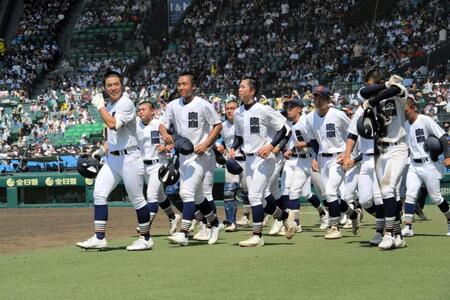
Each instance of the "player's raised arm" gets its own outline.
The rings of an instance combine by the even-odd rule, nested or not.
[[[92,98],[92,104],[99,112],[101,116],[107,127],[111,130],[117,129],[121,127],[128,121],[129,115],[133,111],[127,111],[122,114],[120,119],[115,116],[111,115],[105,107],[105,102],[102,93],[95,93]],[[122,78],[120,74],[114,71],[110,71],[105,74],[103,83],[105,90],[108,95],[112,104],[121,98],[123,90],[122,82]],[[135,109],[133,107],[131,110]]]

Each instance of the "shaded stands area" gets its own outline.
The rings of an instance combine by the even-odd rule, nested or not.
[[[66,19],[75,0],[66,0],[62,1],[48,0],[38,1],[24,0],[24,6],[23,13],[16,31],[16,35],[13,39],[11,45],[7,45],[7,54],[0,58],[0,90],[16,91],[20,91],[22,96],[30,95],[37,76],[45,72],[52,70],[60,57],[60,50],[56,42],[57,37],[65,26]]]
[[[76,170],[77,158],[75,155],[70,155],[67,154],[50,157],[31,157],[15,158],[6,160],[6,164],[0,164],[0,173],[4,174],[7,173],[15,173],[38,172],[57,172],[72,171]]]
[[[147,57],[142,41],[141,30],[151,10],[151,1],[141,1],[137,0],[125,2],[116,0],[107,2],[91,1],[87,2],[78,19],[71,40],[69,48],[59,67],[47,77],[53,88],[67,88],[73,86],[84,88],[90,88],[101,85],[101,74],[108,68],[119,71],[127,76],[132,72],[133,66],[143,61]]]

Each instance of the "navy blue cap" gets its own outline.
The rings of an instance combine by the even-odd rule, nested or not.
[[[318,85],[320,86],[316,86],[313,91],[313,95],[316,94],[322,96],[329,97],[331,94],[330,89],[322,85]]]
[[[294,100],[286,101],[285,100],[285,104],[287,108],[298,107],[302,107],[300,108],[304,107],[304,105],[302,101],[298,99],[292,99]]]

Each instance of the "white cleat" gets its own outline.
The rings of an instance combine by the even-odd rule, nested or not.
[[[286,236],[286,227],[283,225],[280,230],[278,234],[278,236]]]
[[[199,222],[200,226],[200,230],[195,234],[193,238],[194,240],[203,241],[209,241],[209,240],[211,236],[211,229],[206,227],[208,226],[202,222]]]
[[[352,228],[352,232],[355,236],[356,235],[359,233],[360,227],[360,223],[361,217],[360,219],[361,213],[361,208],[360,210],[359,208],[355,210],[357,214],[357,217],[353,220],[351,220]]]
[[[215,244],[219,238],[219,234],[221,230],[221,227],[219,226],[212,226],[211,230],[210,231],[210,237],[208,241],[208,244],[211,245]]]
[[[75,245],[77,246],[84,249],[98,249],[102,250],[106,248],[107,246],[107,242],[106,238],[100,239],[97,238],[96,235],[94,235],[88,239],[87,240],[82,242],[79,242]]]
[[[303,232],[302,227],[302,225],[300,224],[298,225],[297,226],[296,233],[302,233]]]
[[[274,220],[274,221],[271,228],[268,233],[268,235],[276,235],[280,232],[282,225],[283,227],[283,223],[282,221]]]
[[[235,224],[233,223],[231,224],[225,228],[225,232],[235,232],[237,229]]]
[[[447,232],[446,236],[450,237],[450,231],[448,232]]]
[[[347,217],[347,222],[341,227],[344,229],[351,229],[353,227],[352,224],[352,220],[348,218]]]
[[[394,239],[394,248],[404,248],[406,245],[406,240],[399,235],[396,235]]]
[[[283,223],[286,228],[286,237],[287,239],[291,239],[295,234],[297,229],[297,225],[295,221],[294,220],[295,216],[293,211],[289,211],[289,213],[288,218],[283,221]]]
[[[414,236],[414,232],[412,228],[411,229],[407,226],[406,226],[400,231],[402,232],[402,236],[405,237],[412,237]]]
[[[245,216],[244,216],[236,222],[236,225],[239,226],[243,227],[247,227],[251,226],[251,221]]]
[[[221,231],[225,229],[225,224],[219,221],[219,225],[218,226],[220,230]]]
[[[194,232],[196,227],[198,223],[198,221],[194,219],[193,221],[192,219],[191,226],[189,228],[188,233],[190,233]]]
[[[395,240],[390,233],[385,233],[385,234],[382,239],[378,246],[381,250],[386,250],[393,249],[395,245]]]
[[[182,218],[181,215],[177,214],[175,214],[175,218],[170,220],[169,219],[170,227],[169,225],[169,230],[168,234],[171,235],[175,233],[178,227],[181,223]]]
[[[259,235],[253,235],[252,237],[244,241],[239,242],[239,246],[244,247],[257,247],[264,246],[264,242],[263,238],[258,236]]]
[[[329,226],[329,215],[328,211],[324,210],[325,212],[325,214],[320,217],[320,229],[322,230],[326,230]]]
[[[347,223],[348,218],[346,214],[345,213],[341,213],[340,219],[339,221],[339,225],[343,226],[344,225]]]
[[[276,221],[274,219],[271,215],[266,215],[264,219],[263,220],[262,226],[265,227],[269,225],[267,224],[269,224],[271,220],[272,220]]]
[[[383,235],[381,233],[377,232],[376,232],[374,236],[369,242],[369,244],[377,246],[380,244],[383,238]]]
[[[132,245],[126,247],[127,250],[130,251],[137,251],[148,250],[152,249],[153,245],[153,242],[151,238],[147,241],[144,237],[141,236],[140,238],[132,243]]]
[[[336,226],[332,226],[328,229],[327,234],[323,237],[326,239],[340,239],[342,238],[342,234],[338,227]]]
[[[177,232],[172,235],[168,237],[168,240],[173,244],[177,244],[183,246],[187,246],[189,242],[188,239],[183,232]]]

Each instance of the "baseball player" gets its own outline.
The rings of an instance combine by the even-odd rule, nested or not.
[[[217,210],[213,196],[213,192],[214,176],[216,165],[216,156],[212,148],[207,154],[208,162],[204,169],[205,172],[202,184],[203,193],[206,199],[209,203],[215,215],[217,214]],[[193,239],[201,241],[209,241],[211,234],[211,225],[203,215],[200,210],[198,203],[195,210],[194,216],[200,226],[200,230],[194,235]],[[225,225],[219,222],[219,230],[223,229]],[[215,145],[212,147],[216,147]]]
[[[343,161],[343,167],[347,170],[351,170],[353,163],[351,157],[351,153],[359,146],[358,152],[362,155],[362,160],[359,167],[359,173],[357,177],[357,185],[359,202],[366,211],[375,216],[376,220],[376,231],[374,237],[370,240],[370,244],[377,245],[381,242],[383,235],[385,222],[383,202],[382,203],[381,194],[378,182],[376,178],[374,156],[374,140],[367,139],[359,135],[357,128],[357,123],[365,111],[360,104],[351,121],[348,131],[345,154]],[[371,70],[366,75],[366,82],[368,86],[379,83],[381,79],[381,73],[376,70]],[[361,104],[365,99],[358,93],[358,98]]]
[[[412,224],[415,206],[421,185],[424,183],[432,200],[439,208],[447,219],[448,228],[447,229],[447,236],[450,236],[450,211],[448,203],[443,197],[440,191],[440,180],[443,176],[442,168],[439,166],[439,162],[435,161],[425,149],[427,139],[431,136],[438,138],[441,146],[444,151],[444,163],[446,167],[450,167],[450,153],[448,148],[447,137],[444,130],[431,118],[418,113],[416,109],[416,102],[413,95],[409,95],[406,106],[405,114],[406,118],[405,127],[407,135],[407,140],[411,156],[411,163],[408,171],[406,183],[405,220],[405,226],[402,230],[403,236],[410,237],[414,236]]]
[[[265,193],[265,198],[269,197],[272,199],[269,201],[275,201],[277,205],[281,210],[285,210],[288,208],[288,204],[289,198],[283,195],[282,190],[280,186],[280,174],[282,175],[283,170],[285,165],[285,159],[284,154],[286,146],[290,139],[292,131],[290,130],[290,126],[287,121],[284,127],[288,128],[288,132],[285,136],[280,142],[272,151],[275,157],[275,168],[273,173],[269,180],[269,183]],[[283,221],[274,219],[272,227],[268,233],[268,235],[277,235],[275,234],[285,235],[285,228],[283,225]],[[302,230],[301,225],[297,222],[297,228],[296,232],[301,232]],[[281,175],[281,181],[283,178]],[[282,182],[281,185],[285,185]],[[295,221],[295,214],[294,219]]]
[[[287,111],[287,115],[292,132],[291,138],[289,144],[289,148],[285,153],[286,160],[282,175],[281,184],[284,193],[288,199],[288,208],[294,212],[294,220],[298,225],[297,232],[301,232],[300,211],[300,203],[299,199],[300,195],[308,200],[317,210],[320,217],[321,229],[328,229],[328,215],[321,205],[319,198],[311,192],[311,159],[312,155],[308,145],[307,136],[305,130],[306,116],[302,114],[303,103],[300,100],[295,99],[284,102]]]
[[[319,85],[313,90],[314,103],[316,110],[308,115],[307,120],[307,130],[310,140],[309,145],[314,149],[314,156],[312,159],[311,164],[313,171],[320,171],[321,179],[326,191],[325,193],[329,211],[330,227],[325,236],[325,239],[339,239],[343,237],[338,227],[340,212],[344,212],[352,221],[354,235],[359,231],[359,212],[355,210],[344,201],[339,201],[339,187],[344,179],[345,171],[341,166],[345,148],[345,140],[350,121],[344,112],[329,106],[330,95],[330,91],[326,86]]]
[[[275,168],[275,156],[272,151],[281,141],[287,135],[286,119],[271,107],[255,102],[255,96],[258,91],[258,84],[256,78],[248,77],[241,80],[239,87],[239,95],[243,103],[234,113],[235,133],[235,139],[230,150],[230,157],[235,159],[236,151],[242,144],[242,150],[246,157],[245,165],[247,186],[249,199],[252,211],[253,223],[253,233],[252,237],[238,244],[242,247],[249,247],[264,246],[264,241],[262,235],[262,224],[264,217],[264,212],[273,216],[278,220],[283,220],[286,227],[286,238],[291,239],[295,233],[297,226],[293,219],[293,214],[282,210],[276,205],[276,202],[269,198],[264,199],[266,189]]]
[[[225,231],[236,231],[236,197],[238,189],[240,188],[242,198],[244,202],[244,217],[246,218],[244,226],[246,226],[249,222],[249,209],[250,207],[248,203],[247,188],[245,182],[245,158],[239,149],[235,153],[235,158],[244,170],[241,174],[237,175],[232,174],[226,170],[225,171],[224,202],[227,225]],[[222,128],[221,135],[224,143],[218,146],[218,151],[225,154],[232,146],[235,136],[234,115],[234,111],[238,108],[238,104],[236,100],[231,100],[226,103],[225,108],[226,118],[227,120],[222,123]],[[245,211],[246,206],[248,206],[248,212]]]
[[[405,88],[400,84],[403,80],[400,76],[393,75],[387,82],[380,84],[376,84],[364,87],[359,93],[362,98],[366,99],[363,103],[364,115],[374,108],[377,115],[377,122],[379,127],[375,141],[377,148],[375,154],[375,164],[376,176],[379,183],[385,212],[385,232],[383,238],[378,247],[383,250],[395,248],[401,248],[405,246],[405,241],[401,235],[400,220],[401,203],[397,199],[397,189],[404,169],[407,163],[408,155],[408,147],[406,143],[406,133],[404,125],[405,121],[405,108],[407,92]]]
[[[169,145],[173,145],[173,137],[168,133],[168,129],[173,123],[175,131],[181,134],[186,138],[190,140],[195,147],[193,153],[189,155],[180,154],[180,196],[183,202],[183,218],[180,232],[175,233],[168,239],[173,243],[185,246],[189,244],[187,235],[193,219],[197,204],[199,209],[208,222],[211,226],[211,234],[208,244],[215,244],[219,235],[219,225],[217,217],[213,211],[209,202],[204,196],[203,189],[203,182],[210,158],[213,154],[210,148],[214,143],[220,133],[222,127],[220,119],[213,107],[209,102],[199,97],[194,95],[196,87],[196,81],[195,74],[191,72],[184,72],[179,77],[177,85],[181,98],[173,101],[168,104],[160,125],[160,132],[165,143]]]
[[[144,101],[139,104],[138,109],[138,117],[141,119],[137,121],[137,127],[136,131],[139,148],[143,157],[143,161],[145,166],[145,181],[147,185],[147,200],[150,213],[150,227],[158,211],[158,203],[168,216],[170,222],[169,235],[172,235],[176,230],[179,222],[181,222],[181,216],[174,213],[170,200],[165,196],[163,184],[158,180],[158,170],[166,160],[166,148],[161,142],[159,130],[160,120],[154,118],[154,107],[152,103],[148,101]]]
[[[93,193],[94,201],[94,223],[95,235],[83,242],[79,242],[76,246],[86,249],[102,249],[107,247],[105,232],[108,215],[107,197],[122,180],[130,200],[136,210],[140,233],[140,238],[126,248],[130,251],[151,249],[153,245],[149,230],[150,224],[150,212],[143,194],[143,182],[144,166],[141,154],[138,148],[136,132],[136,116],[134,104],[129,98],[123,95],[122,77],[119,73],[112,71],[106,71],[103,83],[110,100],[106,108],[102,94],[95,94],[91,102],[99,112],[107,127],[107,137],[108,151],[105,162],[96,179]],[[103,148],[98,152],[105,152]]]

